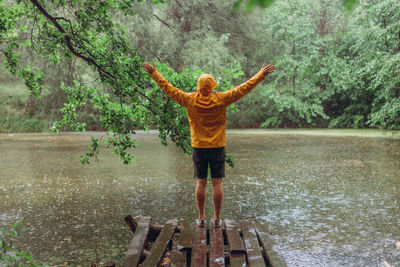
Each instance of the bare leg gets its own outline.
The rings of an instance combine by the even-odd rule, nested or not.
[[[220,218],[220,212],[222,205],[223,198],[222,179],[220,178],[212,178],[213,194],[213,198],[214,214],[213,219],[215,220],[219,220]]]
[[[197,178],[197,181],[195,193],[196,201],[199,215],[199,219],[203,220],[203,219],[207,218],[205,216],[205,209],[206,191],[207,179],[201,179]]]

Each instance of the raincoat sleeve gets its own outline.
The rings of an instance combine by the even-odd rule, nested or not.
[[[189,98],[190,93],[185,92],[177,88],[176,88],[172,85],[156,70],[151,74],[151,76],[160,87],[165,93],[165,94],[179,104],[183,106],[186,106]]]
[[[251,78],[246,82],[234,88],[227,91],[221,93],[221,95],[223,102],[227,105],[229,105],[237,101],[252,90],[259,83],[264,80],[264,75],[260,70],[258,73]]]

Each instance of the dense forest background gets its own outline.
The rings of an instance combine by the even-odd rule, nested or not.
[[[359,1],[352,11],[346,11],[341,0],[276,0],[267,9],[257,8],[247,13],[245,6],[234,9],[235,1],[187,0],[169,0],[164,3],[134,2],[134,14],[128,17],[120,16],[114,17],[115,22],[124,27],[128,41],[146,61],[155,62],[160,72],[173,81],[178,81],[189,73],[211,73],[218,82],[229,81],[229,85],[242,83],[256,73],[264,62],[276,64],[275,74],[271,75],[250,94],[238,102],[228,113],[228,127],[235,128],[322,127],[339,128],[371,128],[400,129],[400,4],[399,0]],[[19,78],[9,73],[7,64],[0,64],[0,132],[30,132],[47,131],[63,117],[60,111],[68,97],[60,84],[73,85],[75,80],[95,86],[96,74],[79,58],[59,58],[55,63],[37,55],[34,50],[26,50],[20,47],[19,61],[40,66],[44,72],[43,85],[37,97],[29,92]],[[87,130],[103,130],[96,109],[87,104],[79,113],[80,119],[85,122]],[[0,60],[4,61],[4,53],[0,53]]]

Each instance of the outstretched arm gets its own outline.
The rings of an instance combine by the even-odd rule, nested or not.
[[[151,76],[165,93],[165,94],[179,104],[183,106],[186,106],[189,95],[189,93],[183,91],[177,88],[176,88],[167,81],[156,69],[153,62],[152,66],[150,66],[146,61],[142,65],[143,69],[151,75]]]
[[[237,101],[252,90],[253,88],[263,80],[265,76],[273,72],[274,72],[275,66],[271,64],[270,63],[267,67],[263,64],[259,72],[251,78],[246,82],[230,90],[221,93],[223,100],[226,104],[227,105],[229,105]]]

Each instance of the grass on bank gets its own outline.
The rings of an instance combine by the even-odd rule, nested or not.
[[[304,128],[300,129],[246,129],[231,129],[226,132],[234,134],[238,133],[253,134],[297,134],[301,135],[324,136],[357,136],[357,137],[392,138],[400,139],[400,130],[393,130],[371,129],[328,129],[314,128],[316,129],[308,128]]]
[[[2,84],[0,87],[0,133],[35,132],[41,132],[46,131],[46,122],[36,117],[28,115],[22,116],[22,112],[25,106],[25,104],[28,98],[29,94],[25,87],[21,84],[18,86],[14,84],[6,85]]]

